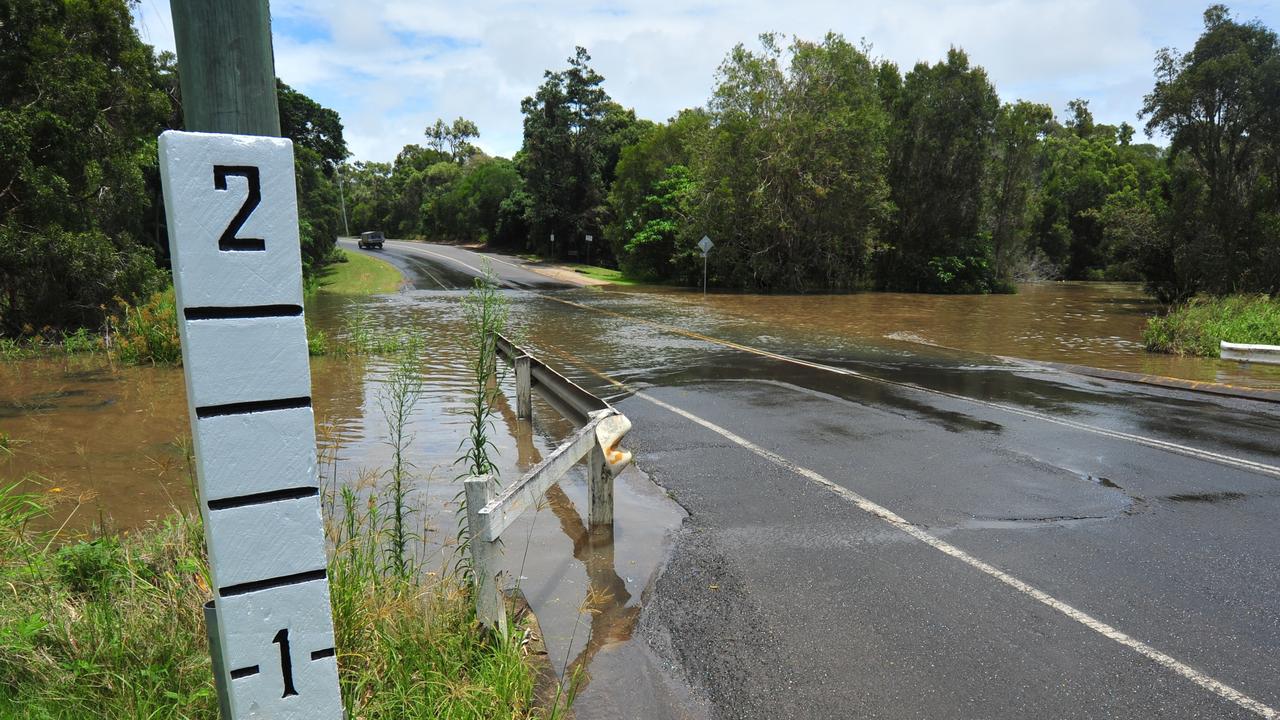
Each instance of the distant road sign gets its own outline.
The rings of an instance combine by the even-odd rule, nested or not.
[[[704,235],[697,245],[699,247],[705,256],[714,246],[714,244],[709,237]]]
[[[586,242],[591,243],[593,240],[593,236],[591,235],[586,235],[585,238]]]

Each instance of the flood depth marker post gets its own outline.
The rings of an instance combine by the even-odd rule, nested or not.
[[[278,138],[166,131],[159,146],[190,415],[221,652],[231,718],[341,718],[319,491],[302,287],[292,142]]]
[[[205,610],[223,718],[341,719],[342,715],[326,570],[302,295],[300,252],[292,147],[280,134],[267,0],[171,0],[187,129],[200,133],[165,133],[160,140],[160,158],[196,465],[215,602]]]

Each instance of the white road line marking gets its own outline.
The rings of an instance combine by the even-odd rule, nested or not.
[[[890,510],[828,479],[815,471],[803,467],[705,419],[642,392],[637,392],[635,396],[687,419],[723,437],[765,459],[821,486],[855,505],[860,509],[918,540],[992,577],[1101,635],[1130,649],[1228,701],[1269,720],[1280,718],[1280,712],[1166,654],[1106,623],[1091,616],[912,524]]]

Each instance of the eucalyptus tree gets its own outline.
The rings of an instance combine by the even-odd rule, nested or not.
[[[919,63],[904,77],[899,88],[882,74],[881,83],[893,117],[889,177],[895,211],[889,237],[891,244],[879,257],[877,283],[885,289],[937,292],[983,292],[994,289],[996,280],[989,241],[980,236],[984,178],[1000,106],[994,87],[981,67],[971,66],[966,52],[952,47],[944,61],[935,64]]]
[[[1188,53],[1166,48],[1156,55],[1156,85],[1146,97],[1143,110],[1148,134],[1161,133],[1169,138],[1169,160],[1172,173],[1170,205],[1170,247],[1172,263],[1167,277],[1157,279],[1153,287],[1165,299],[1178,299],[1200,288],[1211,292],[1256,291],[1280,294],[1280,44],[1274,31],[1257,21],[1243,22],[1233,18],[1225,5],[1213,5],[1204,13],[1204,31]]]
[[[880,240],[879,234],[889,209],[885,169],[889,118],[880,101],[875,67],[864,51],[833,32],[817,43],[795,39],[784,49],[779,35],[763,35],[759,52],[737,45],[720,66],[710,106],[711,124],[706,141],[691,169],[698,182],[695,235],[708,232],[717,242],[712,272],[722,283],[745,288],[792,290],[853,287],[865,278],[868,259]]]

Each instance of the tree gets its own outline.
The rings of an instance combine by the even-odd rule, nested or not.
[[[590,54],[579,46],[564,71],[545,71],[543,83],[533,95],[524,99],[521,106],[524,117],[524,144],[517,160],[528,200],[525,220],[533,236],[534,245],[546,252],[558,252],[589,234],[599,236],[606,221],[604,203],[616,158],[635,119],[633,112],[623,110],[611,101],[602,86],[605,79],[589,66]],[[560,240],[552,248],[547,237],[554,232]]]
[[[893,127],[889,180],[896,210],[891,233],[892,246],[880,255],[878,282],[883,289],[940,292],[987,292],[997,287],[989,240],[979,237],[983,180],[999,106],[995,90],[982,67],[971,67],[965,51],[952,47],[945,61],[932,65],[920,63],[905,77],[900,90],[885,93],[890,98]]]
[[[427,146],[438,152],[447,154],[456,162],[460,164],[465,162],[480,151],[468,141],[479,136],[478,126],[472,121],[459,117],[450,124],[446,124],[442,119],[437,119],[435,123],[425,129],[424,133],[428,139]]]
[[[152,290],[158,281],[149,220],[152,197],[147,181],[156,171],[155,140],[170,110],[155,57],[133,30],[128,5],[122,0],[20,0],[0,1],[0,334],[29,334],[47,326],[54,328],[98,323],[117,296],[132,300]]]
[[[1256,21],[1245,23],[1233,19],[1225,6],[1213,5],[1204,13],[1204,31],[1191,51],[1184,53],[1166,47],[1156,55],[1155,88],[1146,96],[1143,111],[1148,135],[1160,131],[1170,138],[1169,159],[1172,174],[1170,209],[1173,216],[1171,247],[1175,261],[1175,278],[1156,281],[1156,292],[1173,300],[1198,288],[1217,293],[1252,291],[1280,294],[1280,45],[1275,32]]]
[[[718,242],[712,270],[719,281],[745,288],[799,290],[811,287],[848,288],[862,281],[888,210],[885,174],[888,119],[880,101],[875,68],[865,53],[834,32],[818,43],[793,40],[787,50],[787,64],[777,35],[761,36],[762,52],[752,52],[739,44],[720,67],[711,103],[712,127],[705,148],[693,169],[701,184],[691,242],[706,231]]]
[[[277,79],[277,93],[282,135],[294,141],[295,175],[297,179],[301,246],[304,268],[310,275],[329,262],[336,245],[336,239],[342,229],[337,169],[349,154],[343,135],[343,127],[338,113],[323,106]]]
[[[281,130],[281,134],[294,142],[315,152],[330,170],[345,161],[349,154],[343,135],[343,126],[338,112],[323,106],[277,79],[277,93]]]
[[[696,228],[690,227],[692,206],[697,194],[698,179],[690,169],[706,142],[711,120],[710,115],[703,110],[685,110],[664,125],[636,126],[641,129],[640,138],[620,150],[609,197],[609,226],[605,232],[620,266],[630,274],[649,279],[684,278],[696,268],[700,274],[701,266],[692,245]]]
[[[985,231],[990,236],[995,274],[1001,278],[1009,277],[1012,264],[1020,257],[1029,228],[1031,203],[1037,181],[1036,172],[1042,139],[1047,133],[1053,118],[1052,110],[1045,105],[1020,101],[1002,106],[995,122],[992,155],[986,176]]]

